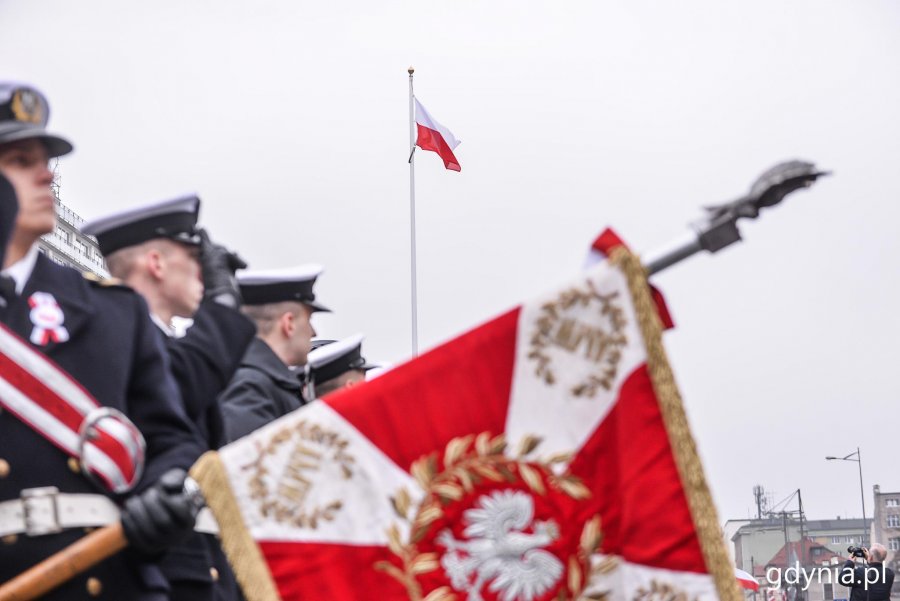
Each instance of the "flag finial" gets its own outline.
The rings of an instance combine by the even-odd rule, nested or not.
[[[411,67],[408,67],[408,72],[410,76],[412,76],[414,72],[414,70],[413,66],[409,66]]]

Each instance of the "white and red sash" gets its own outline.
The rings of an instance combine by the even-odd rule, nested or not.
[[[79,460],[86,475],[97,481],[111,492],[122,493],[132,489],[139,479],[142,471],[145,453],[145,442],[137,427],[118,411],[101,405],[74,379],[49,359],[33,349],[5,326],[0,325],[0,405],[67,454]]]

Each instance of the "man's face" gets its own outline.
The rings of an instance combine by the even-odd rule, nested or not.
[[[311,341],[316,333],[311,323],[312,311],[307,305],[298,303],[297,309],[294,313],[294,329],[291,339],[291,346],[293,353],[293,360],[292,365],[302,365],[306,363],[308,354],[311,349]]]
[[[195,314],[202,300],[204,291],[199,260],[199,248],[167,240],[163,240],[159,242],[164,267],[160,284],[163,297],[173,314],[180,317],[189,318]]]
[[[48,167],[48,158],[46,149],[39,140],[31,139],[0,145],[0,170],[12,184],[16,192],[19,207],[14,236],[27,236],[35,239],[54,230],[56,217],[54,198],[51,188],[53,176]]]

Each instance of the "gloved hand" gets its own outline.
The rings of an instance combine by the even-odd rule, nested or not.
[[[199,231],[201,241],[201,267],[204,286],[204,298],[235,309],[239,307],[242,301],[240,293],[235,277],[236,270],[246,268],[247,264],[235,253],[212,241],[204,228]]]
[[[202,497],[193,480],[189,481],[194,487],[185,487],[186,471],[176,468],[168,471],[149,489],[126,500],[121,520],[126,538],[131,546],[145,554],[156,554],[184,539],[193,529],[196,517],[203,505]]]

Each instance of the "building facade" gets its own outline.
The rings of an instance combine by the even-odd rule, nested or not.
[[[849,599],[849,590],[836,582],[833,571],[848,557],[847,546],[861,544],[864,529],[873,527],[873,520],[851,519],[803,520],[801,545],[801,522],[794,517],[787,514],[782,516],[761,519],[733,520],[726,523],[724,531],[733,533],[730,539],[736,566],[754,575],[761,586],[755,601],[835,601]],[[811,573],[815,571],[816,577],[804,591],[788,590],[785,582],[779,587],[769,582],[771,574],[784,573],[787,568],[798,564]],[[896,511],[898,518],[891,519],[891,524],[900,518],[900,493],[893,495],[898,499]],[[895,507],[893,501],[882,505]],[[900,539],[900,528],[894,536]],[[900,547],[900,540],[894,546]]]
[[[39,242],[40,250],[50,259],[60,264],[68,266],[83,272],[89,272],[104,278],[109,277],[104,261],[96,241],[93,237],[82,234],[78,229],[84,220],[55,196],[55,200],[57,212],[57,224],[54,232],[43,236]]]
[[[858,518],[848,519],[820,520],[810,520],[805,522],[805,534],[814,541],[826,547],[836,554],[847,557],[847,547],[852,545],[856,546],[863,545],[864,533],[867,535],[873,521],[872,519],[863,520]]]
[[[767,563],[787,542],[800,540],[800,521],[793,517],[743,520],[732,536],[733,552],[736,566],[751,573],[756,566]],[[826,548],[835,555],[847,557],[847,546],[861,544],[864,529],[871,527],[873,520],[868,518],[865,523],[859,517],[849,519],[817,520],[803,520],[803,536],[816,544]],[[899,537],[895,544],[900,548],[900,526],[893,536]],[[900,519],[900,505],[896,510],[897,516],[891,523]],[[900,492],[894,495],[900,500]]]
[[[871,534],[871,541],[883,544],[888,550],[886,565],[894,571],[895,575],[900,573],[900,492],[882,492],[879,485],[874,485],[874,517]],[[900,598],[900,583],[897,583],[892,592],[892,598]]]

